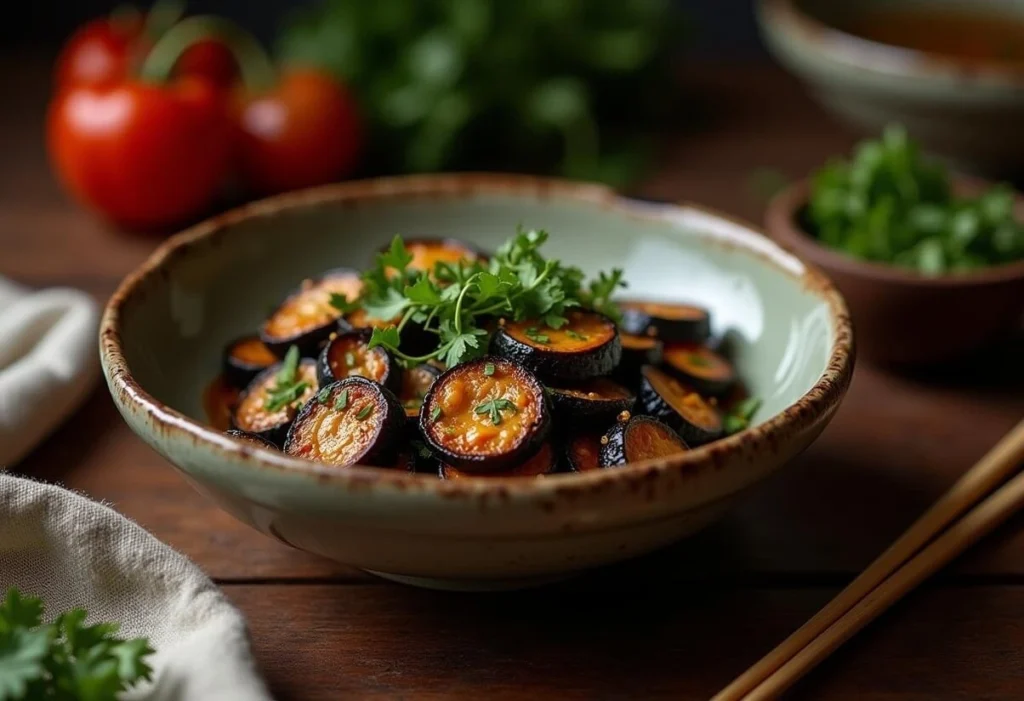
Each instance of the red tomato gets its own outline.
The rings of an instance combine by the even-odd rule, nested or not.
[[[131,80],[107,86],[78,86],[65,91],[52,103],[48,117],[48,142],[51,159],[65,186],[81,201],[124,228],[159,229],[187,221],[204,213],[218,195],[230,168],[230,126],[220,93],[205,81],[187,78],[163,86]]]
[[[96,19],[80,27],[69,39],[60,52],[56,64],[56,83],[59,88],[82,84],[98,85],[122,79],[128,73],[134,45],[143,37],[144,22],[141,15],[131,15],[124,17]]]
[[[351,173],[357,164],[361,131],[355,103],[345,89],[327,74],[311,69],[294,69],[283,73],[275,87],[268,92],[244,96],[237,118],[240,140],[240,177],[248,187],[263,195],[332,182]]]
[[[221,42],[214,39],[204,39],[190,46],[175,63],[174,75],[203,77],[219,88],[225,89],[231,87],[239,77],[238,65],[234,56],[230,49]]]

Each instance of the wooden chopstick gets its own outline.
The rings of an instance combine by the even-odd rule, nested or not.
[[[804,654],[805,649],[873,591],[951,523],[1013,474],[1024,457],[1024,420],[1022,420],[946,492],[942,497],[859,576],[819,612],[772,651],[716,695],[711,701],[750,701],[755,698],[773,698],[769,696],[747,696],[760,684],[786,666],[791,676],[801,670],[792,680],[810,668],[919,581],[914,581],[857,625],[847,624],[849,631],[845,636],[835,634],[823,640],[833,640],[834,644],[826,648],[816,647]],[[1001,506],[1013,493],[1000,490],[999,499],[981,515],[991,514],[991,509]],[[965,540],[961,550],[992,528],[1006,516],[1002,516],[970,540]],[[948,559],[925,571],[922,578],[938,569]],[[1017,478],[1011,483],[1024,490],[1024,482]],[[972,520],[964,522],[977,526],[979,517],[972,515]],[[806,667],[794,662],[800,654]],[[961,551],[952,550],[949,560]],[[919,561],[915,567],[929,567]]]

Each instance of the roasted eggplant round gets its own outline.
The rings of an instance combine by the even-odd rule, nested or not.
[[[441,370],[429,364],[422,364],[403,371],[401,381],[401,388],[398,396],[405,411],[410,427],[415,428],[419,426],[419,416],[423,401],[433,384],[441,374]]]
[[[358,297],[362,288],[362,282],[358,273],[349,269],[337,269],[328,272],[316,279],[306,280],[276,308],[260,327],[259,337],[274,354],[282,357],[291,345],[297,345],[304,356],[314,357],[319,353],[320,347],[336,329],[342,312],[331,304],[332,295],[338,294],[351,301]]]
[[[526,461],[536,453],[547,438],[551,427],[551,414],[545,390],[538,379],[524,367],[508,359],[499,357],[486,357],[458,365],[443,373],[434,383],[423,402],[420,414],[420,429],[428,446],[442,462],[467,471],[483,473],[499,472]]]
[[[556,422],[566,426],[604,426],[612,423],[621,412],[632,410],[637,396],[627,388],[608,378],[600,377],[566,386],[549,386],[550,398]]]
[[[667,342],[703,343],[710,337],[710,314],[706,309],[688,304],[641,301],[629,301],[620,303],[622,314],[621,327],[624,333],[657,337]]]
[[[663,366],[667,371],[698,392],[706,396],[720,397],[728,393],[735,384],[736,376],[733,366],[719,354],[703,346],[691,344],[674,344],[666,346],[663,355]]]
[[[667,425],[657,419],[647,416],[630,416],[627,411],[600,440],[602,444],[599,461],[601,467],[617,467],[645,460],[669,456],[687,451],[689,448],[679,435]]]
[[[567,313],[568,322],[557,330],[535,321],[516,321],[502,320],[492,339],[492,352],[520,363],[546,381],[581,381],[610,374],[620,362],[622,351],[618,330],[613,321],[598,313],[590,311],[574,310]]]
[[[546,441],[533,457],[520,464],[500,473],[486,473],[487,477],[536,477],[549,474],[555,471],[557,464],[556,454],[550,443]],[[447,464],[442,463],[439,467],[438,474],[442,480],[451,480],[478,475],[459,469]]]
[[[288,363],[278,363],[266,369],[251,382],[239,399],[232,415],[232,428],[258,435],[276,445],[280,446],[301,407],[318,392],[316,362],[310,358],[299,361],[291,376],[286,376],[285,367]]]
[[[279,451],[279,447],[273,443],[259,435],[235,429],[229,429],[224,433],[232,437],[264,449]]]
[[[227,382],[223,375],[220,375],[204,389],[202,400],[203,407],[209,424],[217,430],[224,431],[231,427],[233,413],[241,394],[240,390]]]
[[[355,376],[325,386],[302,409],[288,431],[283,450],[290,455],[328,464],[343,466],[359,464],[389,467],[395,464],[405,444],[403,440],[405,417],[398,399],[386,388],[366,378]]]
[[[716,439],[723,434],[723,416],[714,399],[707,400],[672,376],[653,366],[647,366],[643,368],[640,395],[640,407],[643,412],[658,419],[673,428],[689,446],[698,446]]]
[[[598,431],[582,431],[571,435],[565,444],[565,456],[569,469],[573,472],[583,472],[600,469],[600,455],[602,446],[601,441],[602,434]]]
[[[256,335],[238,338],[230,342],[224,349],[222,361],[222,373],[228,383],[240,389],[245,387],[261,372],[279,360]]]
[[[318,380],[322,386],[350,377],[363,377],[378,383],[393,391],[398,391],[401,386],[401,369],[387,350],[382,347],[368,348],[371,333],[367,328],[337,334],[326,343],[317,360]]]
[[[636,390],[639,386],[641,368],[646,365],[657,365],[662,361],[663,345],[662,341],[653,337],[620,333],[622,349],[621,359],[613,374],[614,378],[632,390]]]

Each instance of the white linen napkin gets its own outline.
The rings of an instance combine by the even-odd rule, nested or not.
[[[120,621],[120,634],[126,637],[147,637],[157,653],[148,660],[155,670],[153,683],[133,690],[123,698],[138,701],[269,701],[270,697],[254,666],[243,616],[193,563],[112,509],[65,489],[0,473],[0,588],[17,587],[24,594],[43,598],[49,618],[74,607],[89,611],[89,622]]]
[[[72,289],[56,288],[33,292],[0,277],[0,469],[14,465],[75,410],[88,395],[97,380],[99,367],[97,347],[98,310],[94,301],[84,293]]]

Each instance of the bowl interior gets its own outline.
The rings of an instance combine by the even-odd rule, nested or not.
[[[695,302],[711,309],[715,334],[723,337],[751,392],[764,400],[755,420],[761,421],[783,410],[811,388],[826,369],[836,332],[824,296],[802,278],[803,264],[746,227],[698,209],[621,200],[598,188],[554,194],[545,190],[498,188],[494,191],[417,194],[350,200],[333,197],[329,191],[252,207],[246,216],[229,215],[211,236],[196,236],[192,242],[173,250],[153,274],[146,275],[121,309],[121,337],[128,366],[141,387],[159,401],[202,423],[201,390],[218,373],[222,347],[230,338],[253,332],[268,311],[302,279],[338,266],[366,267],[375,252],[394,237],[457,237],[493,251],[519,225],[546,229],[552,234],[545,251],[590,272],[621,266],[631,286],[622,295]]]

